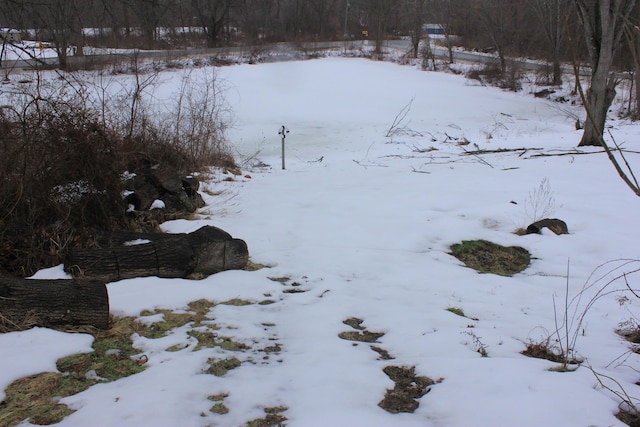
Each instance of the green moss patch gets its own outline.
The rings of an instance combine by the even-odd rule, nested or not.
[[[448,307],[446,310],[452,313],[462,317],[466,317],[464,312],[462,308],[456,307]]]
[[[467,266],[476,270],[482,273],[490,273],[505,276],[511,276],[526,269],[529,266],[531,257],[528,251],[521,247],[514,246],[506,247],[484,240],[473,240],[471,241],[465,241],[451,246],[451,254],[461,261]]]

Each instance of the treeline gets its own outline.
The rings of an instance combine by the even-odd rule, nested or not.
[[[441,24],[447,33],[456,34],[467,47],[496,51],[502,59],[511,55],[540,57],[555,63],[570,59],[568,40],[574,38],[574,53],[585,59],[587,54],[583,41],[583,26],[578,11],[581,3],[598,5],[598,1],[562,0],[0,0],[0,26],[22,29],[35,29],[42,40],[51,41],[62,48],[71,45],[81,46],[88,44],[119,48],[146,48],[211,47],[254,44],[266,42],[285,41],[340,40],[346,38],[367,38],[378,41],[397,36],[420,37],[422,23]],[[620,68],[631,69],[633,59],[627,42],[616,59]],[[637,1],[625,0],[636,9],[628,15],[630,30],[639,22],[640,8]],[[637,35],[629,34],[636,41]]]
[[[57,50],[61,69],[67,67],[68,46],[88,46],[120,48],[165,49],[192,47],[250,46],[263,43],[366,39],[375,40],[375,52],[380,53],[384,40],[397,37],[411,37],[414,56],[418,57],[423,25],[428,23],[440,25],[448,42],[451,35],[456,35],[456,43],[468,48],[497,53],[498,71],[503,75],[508,72],[510,56],[544,59],[549,65],[549,84],[562,83],[562,63],[587,64],[592,72],[590,102],[599,129],[618,83],[616,72],[629,71],[635,80],[633,96],[629,97],[628,116],[639,119],[640,79],[640,0],[0,0],[0,26],[35,30],[38,40],[50,41]],[[600,144],[587,122],[585,144]]]

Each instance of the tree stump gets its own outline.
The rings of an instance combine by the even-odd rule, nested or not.
[[[34,280],[0,276],[0,331],[22,330],[35,326],[59,328],[70,326],[89,326],[106,330],[109,326],[109,301],[105,282],[84,280]]]
[[[244,268],[248,261],[248,247],[243,240],[235,239],[228,233],[216,227],[206,226],[192,233],[186,234],[144,233],[122,232],[112,234],[107,240],[109,248],[71,251],[65,262],[65,270],[77,278],[98,278],[102,280],[111,281],[146,276],[156,276],[166,278],[202,278],[221,271]],[[137,241],[144,243],[132,244]]]

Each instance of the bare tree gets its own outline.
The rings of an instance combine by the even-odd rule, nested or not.
[[[371,0],[370,6],[371,8],[372,26],[375,39],[375,48],[374,52],[377,54],[382,54],[382,45],[386,35],[388,22],[393,8],[397,3],[393,0]]]
[[[431,12],[435,19],[436,23],[440,24],[448,51],[449,63],[454,63],[452,32],[451,31],[453,27],[454,13],[455,6],[452,4],[452,0],[431,0]]]
[[[231,7],[234,0],[192,0],[192,9],[198,22],[202,28],[206,35],[207,43],[207,47],[214,47],[218,46],[220,37],[223,32],[225,23],[228,21]]]
[[[529,0],[530,5],[536,19],[539,23],[543,34],[546,40],[549,44],[549,49],[547,53],[552,66],[553,85],[562,85],[562,71],[561,62],[563,50],[566,45],[565,17],[569,14],[569,2],[566,0]]]
[[[507,57],[514,46],[521,40],[518,31],[522,26],[521,8],[518,7],[513,0],[482,0],[479,5],[479,18],[496,51],[499,59],[501,72],[504,74],[507,68]]]
[[[637,0],[573,0],[577,8],[578,15],[583,27],[591,69],[591,81],[587,94],[585,107],[588,117],[585,123],[584,131],[579,146],[601,146],[608,109],[615,98],[617,81],[612,71],[612,66],[615,53],[620,46],[625,24]]]
[[[425,18],[426,0],[407,0],[406,11],[405,11],[409,25],[409,33],[411,38],[412,52],[413,58],[418,58],[420,41],[421,41],[423,33],[423,25],[426,23]]]
[[[330,25],[330,23],[335,23],[335,20],[331,19],[331,16],[337,17],[336,10],[336,0],[307,0],[313,13],[313,18],[310,22],[314,23],[314,32],[321,37],[335,32],[335,25]]]
[[[640,120],[640,5],[636,4],[634,12],[631,15],[625,27],[625,36],[633,67],[633,75],[634,79],[632,85],[635,90],[634,95],[630,94],[629,105],[629,115],[634,120]]]
[[[158,32],[169,9],[173,6],[172,2],[163,0],[128,0],[128,9],[132,11],[141,29],[144,41],[148,47],[152,47],[159,38]]]
[[[5,6],[5,13],[11,16],[11,21],[31,26],[37,30],[41,40],[52,42],[52,46],[58,57],[59,66],[65,70],[68,66],[67,57],[75,53],[83,53],[80,45],[76,52],[72,51],[74,44],[82,44],[81,7],[88,4],[73,0],[8,0]]]
[[[281,4],[281,0],[238,0],[237,5],[234,9],[238,21],[243,31],[248,37],[247,43],[254,43],[259,40],[270,39],[277,31],[279,22],[278,19],[281,12],[280,8]]]

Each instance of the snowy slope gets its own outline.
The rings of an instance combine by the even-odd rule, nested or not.
[[[536,157],[539,153],[556,154],[574,150],[580,134],[556,103],[473,84],[461,76],[420,71],[413,67],[356,59],[331,58],[321,60],[227,67],[216,71],[228,87],[227,98],[236,120],[229,135],[241,160],[257,155],[245,164],[246,176],[228,182],[219,171],[206,186],[222,196],[206,196],[209,203],[196,221],[174,221],[163,226],[167,232],[190,232],[205,224],[216,225],[247,241],[253,262],[272,266],[256,271],[229,271],[198,281],[141,278],[108,284],[112,314],[133,315],[156,308],[185,309],[188,302],[203,298],[222,302],[236,297],[254,302],[244,306],[216,305],[209,313],[224,334],[251,347],[243,353],[215,349],[165,351],[172,345],[189,342],[186,326],[161,339],[136,338],[136,347],[149,358],[145,372],[114,382],[98,385],[61,401],[77,411],[58,424],[62,426],[239,426],[265,415],[264,408],[283,406],[288,426],[623,426],[615,417],[619,400],[598,385],[594,374],[584,366],[569,374],[548,371],[555,363],[520,355],[527,342],[543,339],[562,321],[563,308],[554,315],[554,300],[563,307],[568,263],[570,299],[579,294],[569,308],[572,334],[579,327],[574,349],[597,371],[615,378],[633,396],[638,396],[638,355],[632,354],[621,366],[619,358],[631,346],[614,332],[620,322],[631,319],[640,302],[632,296],[622,305],[614,292],[597,300],[578,324],[586,305],[613,274],[604,274],[618,265],[621,273],[636,266],[610,263],[591,275],[600,264],[617,259],[640,259],[637,221],[640,201],[621,182],[603,154],[587,148],[584,154]],[[23,375],[54,369],[57,357],[88,349],[87,337],[36,330],[0,335],[0,359],[21,369],[0,370],[0,389]],[[527,248],[534,258],[529,268],[511,278],[477,273],[449,255],[451,245],[471,238]],[[390,414],[377,406],[393,383],[382,371],[387,365],[414,366],[417,374],[438,380],[413,414]],[[554,197],[552,216],[566,220],[571,234],[514,235],[512,231],[531,222],[530,197],[546,177]],[[339,333],[354,330],[342,321],[356,316],[368,331],[384,333],[374,345],[395,357],[385,361],[367,344],[340,339]],[[626,149],[638,151],[640,126],[613,120],[613,135]],[[209,359],[235,356],[244,363],[221,378],[203,373]],[[207,396],[226,392],[227,414],[212,414]],[[287,170],[280,169],[280,126],[287,126]],[[400,110],[411,102],[401,132],[385,137]],[[466,156],[465,149],[530,148],[528,150]],[[282,350],[271,355],[259,350],[276,342]],[[165,75],[166,92],[180,79]],[[461,317],[445,310],[459,306],[468,317]],[[631,163],[640,166],[639,156],[629,153]],[[489,357],[480,357],[478,346],[485,347]],[[60,274],[55,268],[40,276]],[[254,167],[258,160],[272,167]],[[257,304],[269,298],[274,304]]]

